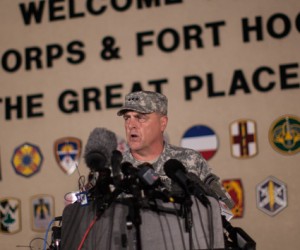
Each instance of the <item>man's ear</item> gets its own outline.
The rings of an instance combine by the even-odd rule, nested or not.
[[[163,116],[159,119],[161,119],[161,130],[164,131],[166,129],[168,121],[168,117],[167,116]]]

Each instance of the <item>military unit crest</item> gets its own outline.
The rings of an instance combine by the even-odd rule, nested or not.
[[[257,153],[257,146],[256,125],[255,121],[251,120],[238,120],[231,123],[230,126],[231,152],[233,157],[238,158],[247,158],[255,156]]]
[[[295,154],[300,151],[300,118],[295,116],[287,115],[280,117],[272,123],[272,124],[269,131],[269,139],[270,143],[274,149],[278,152],[283,153],[281,154],[291,155]]]
[[[11,197],[7,197],[9,198],[1,198],[0,201],[0,219],[1,225],[0,232],[6,234],[13,234],[17,233],[21,231],[21,202],[19,199]]]
[[[205,125],[197,125],[190,128],[185,132],[181,141],[181,146],[186,148],[190,148],[195,150],[197,151],[207,160],[211,159],[215,154],[217,152],[218,146],[218,138],[214,130],[209,127]]]
[[[43,156],[38,146],[35,145],[30,143],[24,143],[16,148],[14,151],[11,161],[13,167],[16,173],[24,177],[29,177],[35,174],[40,170],[43,160]]]
[[[56,160],[58,164],[65,174],[71,175],[76,169],[78,165],[79,159],[81,154],[81,150],[82,144],[80,139],[73,137],[66,137],[58,139],[54,142],[54,152]]]
[[[231,179],[227,180],[223,180],[222,183],[223,186],[229,195],[230,195],[233,200],[235,204],[231,211],[233,214],[234,218],[242,218],[244,213],[244,192],[242,182],[240,179]]]
[[[31,218],[32,230],[38,232],[44,232],[46,231],[49,224],[54,217],[54,200],[53,196],[49,195],[38,195],[31,197]]]
[[[256,189],[257,205],[258,208],[262,211],[268,215],[273,216],[274,216],[284,209],[287,205],[287,189],[285,184],[281,181],[272,176],[270,176],[265,180],[258,185]]]

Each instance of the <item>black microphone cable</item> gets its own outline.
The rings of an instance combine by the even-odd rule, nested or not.
[[[180,231],[180,233],[182,240],[184,248],[183,250],[187,250],[186,249],[184,241],[184,234],[182,226],[180,219],[180,217],[177,211],[176,204],[173,204],[174,208],[176,212],[176,216],[178,224]]]
[[[212,212],[212,208],[210,203],[207,208],[206,207],[208,222],[208,226],[209,240],[208,242],[208,237],[207,237],[205,228],[203,222],[202,216],[199,205],[199,203],[197,200],[195,201],[199,217],[200,225],[201,225],[204,236],[206,243],[207,247],[212,250],[213,249],[214,239],[213,219]]]
[[[207,247],[209,247],[209,249],[213,249],[214,241],[214,236],[213,217],[213,210],[210,201],[206,203],[206,208],[208,221],[208,225],[209,241],[203,224],[202,216],[198,202],[199,200],[202,204],[202,202],[198,197],[198,195],[197,194],[195,201],[196,201],[196,205],[198,212],[200,223],[201,226],[203,231]],[[204,186],[204,185],[199,177],[195,174],[191,172],[188,172],[187,175],[189,178],[194,184],[195,185],[197,185],[203,189],[208,196],[214,195]],[[213,198],[215,198],[216,199],[217,198],[213,196]]]
[[[163,235],[164,239],[165,249],[167,249],[167,247],[166,242],[165,237],[166,239],[163,227],[163,223],[161,217],[164,218],[165,222],[166,226],[167,225],[169,234],[171,237],[170,242],[171,240],[172,248],[170,249],[176,249],[174,242],[176,242],[177,239],[178,241],[178,237],[175,239],[173,239],[172,234],[173,230],[174,231],[170,226],[169,221],[168,223],[168,219],[165,214],[169,212],[164,212],[164,210],[158,210],[159,220],[160,224],[161,230],[164,236]],[[182,243],[183,250],[187,250],[185,245],[185,241],[182,223],[181,222],[181,217],[178,211],[179,211],[177,207],[179,204],[175,202],[171,202],[173,209],[172,208],[173,213],[168,213],[176,216],[176,220],[178,225],[179,233],[180,231],[180,236]],[[161,211],[163,211],[163,213],[159,213]]]

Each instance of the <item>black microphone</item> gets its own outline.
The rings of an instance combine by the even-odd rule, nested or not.
[[[113,152],[117,147],[117,140],[116,135],[112,132],[104,128],[95,128],[90,134],[85,148],[84,157],[86,164],[91,170],[95,171],[99,171],[104,168],[109,168],[110,166]]]
[[[188,195],[192,194],[198,198],[202,203],[203,205],[207,207],[210,203],[210,202],[206,196],[205,190],[199,185],[188,177],[187,171],[183,164],[179,161],[175,159],[169,159],[164,165],[164,170],[167,176],[172,180],[179,184]]]
[[[156,198],[169,202],[174,202],[174,198],[171,195],[169,191],[162,182],[160,178],[158,173],[156,173],[152,165],[151,164],[146,162],[138,166],[139,171],[137,173],[138,176],[141,181],[145,186],[144,189],[148,189],[145,191],[149,191],[150,195],[154,196]]]
[[[205,185],[203,181],[194,173],[192,172],[188,172],[187,175],[189,179],[195,183],[200,186],[200,187],[206,195],[214,198],[218,200],[218,196],[213,192],[212,191],[211,189],[206,186]]]
[[[136,199],[140,199],[141,193],[140,183],[138,181],[138,177],[137,175],[138,169],[133,166],[130,162],[123,162],[121,165],[121,170],[124,176],[124,177],[122,180],[122,188],[125,193],[132,194]]]
[[[134,167],[133,166],[130,162],[124,162],[120,165],[122,166],[120,167],[122,172],[125,177],[134,176],[136,176],[138,171],[138,169]]]
[[[121,180],[121,168],[120,166],[123,159],[122,153],[118,150],[114,150],[112,153],[111,162],[112,173],[113,177],[113,181],[115,185],[119,185],[119,184]]]
[[[138,173],[137,171],[138,176],[145,185],[150,186],[154,186],[158,184],[159,180],[159,175],[154,171],[153,167],[149,162],[148,164],[147,162],[142,164],[137,167],[138,169]]]
[[[205,177],[204,182],[204,184],[208,186],[217,196],[219,200],[223,201],[229,209],[231,209],[236,205],[230,196],[221,185],[219,181],[220,178],[213,174],[209,174]]]

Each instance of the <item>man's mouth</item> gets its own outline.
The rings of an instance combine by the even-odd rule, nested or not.
[[[131,133],[130,136],[130,140],[134,141],[138,139],[139,138],[138,134],[135,133]]]

